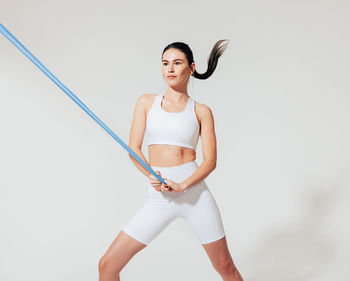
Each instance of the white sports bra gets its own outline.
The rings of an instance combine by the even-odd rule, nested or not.
[[[150,109],[147,114],[145,137],[147,146],[154,144],[166,144],[180,146],[190,148],[196,150],[199,137],[199,124],[195,113],[194,104],[195,106],[194,100],[190,97],[184,110],[180,112],[167,112],[160,106],[164,95],[164,93],[156,96],[151,108]]]

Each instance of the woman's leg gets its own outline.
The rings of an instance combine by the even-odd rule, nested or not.
[[[146,247],[148,245],[142,243],[130,236],[122,230],[115,239],[112,243],[107,251],[99,261],[99,281],[120,281],[119,274],[123,268],[135,254]]]
[[[215,269],[221,276],[224,281],[243,281],[241,276],[234,263],[227,246],[226,235],[224,237],[216,241],[202,245],[209,257],[211,262]]]
[[[208,187],[204,181],[203,181],[192,187],[182,199],[184,201],[181,206],[184,217],[191,229],[206,251],[216,271],[220,274],[224,281],[243,281],[243,280],[233,261],[228,249],[223,221],[222,222],[221,214],[216,201]]]
[[[146,202],[142,205],[122,229],[105,254],[101,259],[99,263],[99,272],[100,274],[99,281],[120,281],[119,274],[123,268],[135,254],[144,248],[172,222],[176,217],[167,199],[162,198],[160,192],[153,190],[149,190]]]

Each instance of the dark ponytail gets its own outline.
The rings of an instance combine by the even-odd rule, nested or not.
[[[226,50],[229,40],[220,40],[216,42],[209,56],[207,63],[208,63],[208,67],[206,72],[202,74],[199,73],[195,70],[193,74],[193,77],[200,79],[206,79],[210,77],[212,75],[216,68],[218,61],[219,58],[223,53]],[[183,52],[185,55],[188,61],[188,63],[189,67],[193,61],[194,63],[193,55],[192,51],[188,45],[182,42],[174,42],[165,47],[162,53],[162,55],[163,55],[165,51],[171,48],[174,48],[179,50]],[[221,46],[220,46],[222,42],[226,42]]]

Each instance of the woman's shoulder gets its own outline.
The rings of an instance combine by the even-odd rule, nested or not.
[[[146,103],[150,101],[153,101],[154,99],[158,94],[144,93],[145,94],[141,94],[138,98],[138,102]]]
[[[211,108],[207,105],[203,103],[197,102],[199,101],[194,101],[195,103],[195,111],[199,119],[205,118],[207,115],[212,116],[212,112]]]
[[[145,93],[147,94],[142,94],[138,97],[137,102],[138,103],[140,103],[146,105],[151,102],[154,101],[155,97],[159,95],[157,94],[151,94]]]
[[[146,93],[142,94],[138,97],[137,104],[139,104],[143,107],[146,112],[148,112],[148,111],[152,105],[155,99],[158,94],[157,94]]]

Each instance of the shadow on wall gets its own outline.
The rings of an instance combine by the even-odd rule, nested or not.
[[[327,186],[318,185],[305,188],[302,193],[301,211],[295,222],[284,225],[278,225],[277,229],[272,229],[261,238],[261,243],[256,247],[250,258],[250,269],[246,277],[246,281],[291,281],[312,280],[323,275],[328,269],[335,257],[337,250],[337,245],[336,238],[332,237],[327,231],[327,220],[343,193],[341,185]]]

